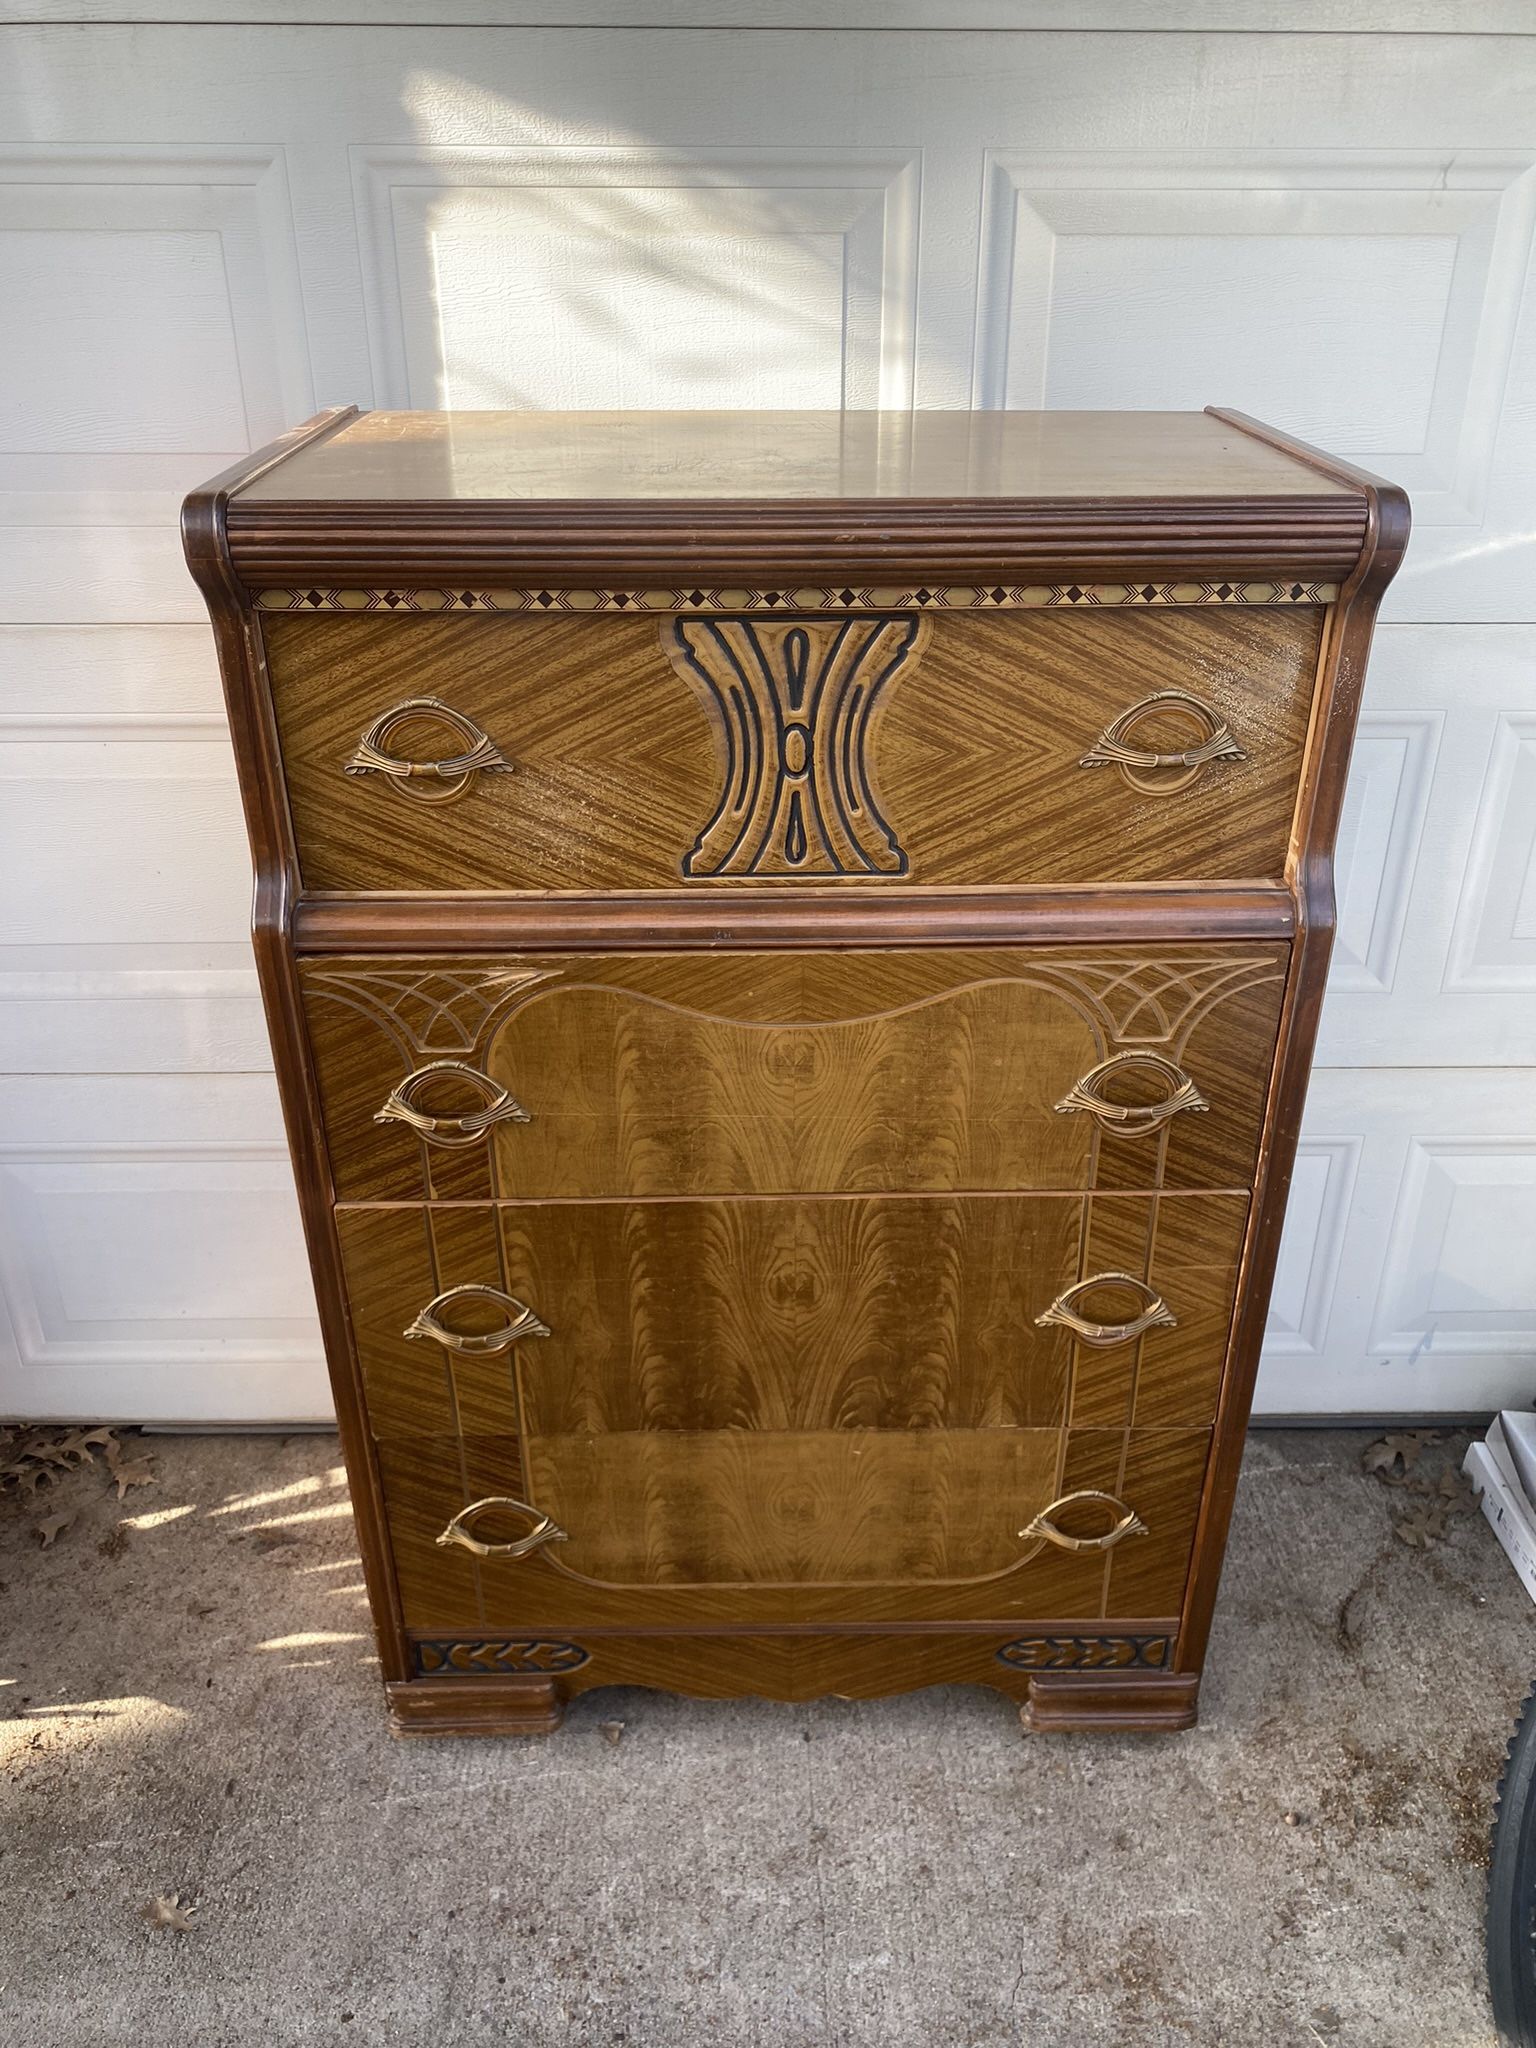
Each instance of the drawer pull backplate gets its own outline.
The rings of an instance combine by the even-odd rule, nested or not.
[[[435,698],[427,697],[403,701],[374,722],[363,735],[342,770],[347,776],[382,775],[398,794],[416,803],[441,804],[454,800],[468,789],[478,773],[512,773],[514,765],[471,719]],[[390,751],[389,742],[400,727],[428,722],[446,726],[463,744],[453,755],[427,759],[402,757]]]
[[[458,1513],[435,1540],[437,1547],[459,1546],[477,1557],[515,1559],[527,1556],[548,1543],[567,1540],[567,1533],[539,1510],[514,1498],[491,1496],[471,1503]],[[487,1543],[474,1536],[467,1525],[484,1511],[507,1510],[530,1517],[535,1524],[522,1538],[506,1543]]]
[[[1102,1128],[1126,1134],[1148,1133],[1183,1111],[1206,1112],[1210,1105],[1189,1077],[1172,1059],[1154,1051],[1135,1048],[1112,1055],[1079,1078],[1055,1107],[1057,1114],[1088,1113]],[[1163,1098],[1146,1104],[1115,1103],[1102,1090],[1102,1084],[1115,1076],[1146,1073],[1158,1078],[1168,1091]]]
[[[471,1355],[496,1355],[525,1338],[550,1336],[550,1329],[529,1306],[497,1289],[484,1285],[464,1284],[443,1292],[426,1305],[402,1334],[408,1339],[426,1338],[455,1353]],[[442,1319],[444,1311],[481,1304],[501,1309],[507,1318],[502,1325],[485,1332],[466,1334],[455,1331]]]
[[[1177,1327],[1177,1319],[1161,1296],[1139,1279],[1127,1274],[1115,1271],[1096,1274],[1080,1280],[1059,1294],[1047,1309],[1034,1319],[1036,1327],[1058,1326],[1068,1329],[1083,1343],[1093,1348],[1107,1348],[1136,1339],[1150,1329]],[[1135,1316],[1118,1324],[1095,1321],[1079,1314],[1076,1305],[1090,1290],[1109,1285],[1126,1288],[1145,1304]]]
[[[1064,1496],[1043,1509],[1018,1533],[1022,1539],[1043,1539],[1064,1550],[1075,1552],[1102,1552],[1111,1549],[1130,1535],[1147,1535],[1147,1526],[1137,1514],[1114,1496],[1097,1490],[1083,1490]],[[1053,1518],[1063,1509],[1085,1503],[1103,1507],[1107,1512],[1119,1518],[1102,1534],[1091,1536],[1074,1536],[1057,1526]]]
[[[1140,793],[1157,796],[1172,795],[1190,785],[1210,764],[1245,760],[1247,756],[1222,718],[1199,699],[1179,689],[1155,692],[1115,718],[1078,762],[1080,769],[1109,765],[1117,766],[1125,782]],[[1162,751],[1135,745],[1135,731],[1150,718],[1171,713],[1183,715],[1199,736],[1182,750]]]
[[[427,1142],[447,1147],[462,1147],[479,1142],[494,1125],[504,1122],[529,1123],[532,1117],[506,1089],[476,1068],[456,1060],[438,1060],[415,1070],[392,1090],[381,1109],[374,1114],[374,1123],[401,1122],[413,1130]],[[432,1115],[418,1106],[417,1097],[446,1075],[456,1078],[484,1098],[479,1108],[457,1116]]]

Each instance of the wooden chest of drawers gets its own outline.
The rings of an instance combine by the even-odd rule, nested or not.
[[[186,547],[215,621],[256,864],[256,942],[389,1696],[401,1732],[547,1731],[570,1693],[614,1682],[789,1699],[979,1681],[1016,1696],[1037,1726],[1183,1727],[1192,1722],[1333,925],[1331,854],[1372,619],[1407,537],[1402,493],[1234,415],[366,415],[326,413],[188,500]]]

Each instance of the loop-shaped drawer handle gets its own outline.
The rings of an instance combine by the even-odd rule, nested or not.
[[[1059,1326],[1071,1331],[1080,1341],[1092,1348],[1108,1348],[1134,1340],[1153,1328],[1177,1328],[1177,1319],[1160,1295],[1139,1278],[1117,1271],[1107,1271],[1084,1278],[1063,1291],[1035,1320],[1036,1327]],[[1144,1302],[1136,1316],[1119,1323],[1097,1322],[1078,1313],[1076,1303],[1088,1292],[1108,1284],[1129,1289]]]
[[[1248,757],[1225,722],[1212,708],[1182,689],[1156,691],[1116,717],[1077,762],[1080,768],[1114,765],[1131,787],[1150,795],[1170,795],[1188,786],[1212,763],[1242,761]],[[1149,718],[1172,710],[1186,715],[1201,737],[1182,750],[1165,751],[1136,746],[1134,732]]]
[[[477,1557],[515,1559],[527,1556],[549,1543],[568,1540],[567,1533],[539,1510],[514,1498],[491,1496],[472,1503],[455,1515],[435,1541],[437,1547],[459,1546]],[[483,1512],[498,1509],[510,1510],[530,1517],[535,1525],[522,1538],[506,1543],[487,1543],[474,1536],[467,1525]]]
[[[514,773],[514,765],[471,719],[435,698],[425,697],[405,701],[384,714],[370,726],[343,767],[343,773],[353,777],[371,774],[383,775],[397,792],[417,802],[440,803],[451,801],[466,790],[477,773]],[[426,759],[402,757],[389,751],[389,742],[401,725],[428,720],[447,726],[462,742],[461,750],[451,755]]]
[[[1190,1078],[1175,1061],[1156,1051],[1133,1048],[1111,1056],[1080,1077],[1054,1106],[1057,1114],[1088,1113],[1104,1128],[1125,1134],[1149,1133],[1182,1111],[1204,1113],[1211,1107]],[[1102,1084],[1117,1074],[1133,1071],[1151,1072],[1163,1081],[1168,1091],[1164,1098],[1146,1105],[1117,1104],[1103,1092]]]
[[[460,1285],[439,1294],[422,1309],[402,1334],[409,1340],[427,1338],[449,1351],[469,1355],[495,1355],[525,1338],[550,1336],[550,1329],[530,1307],[496,1288],[471,1283]],[[497,1306],[506,1312],[506,1321],[500,1326],[484,1333],[462,1334],[452,1330],[441,1318],[455,1306],[473,1304]]]
[[[477,1069],[457,1060],[443,1059],[414,1070],[390,1092],[383,1106],[373,1116],[374,1123],[402,1122],[429,1143],[447,1147],[462,1147],[479,1142],[494,1125],[504,1122],[530,1123],[530,1115],[505,1088]],[[459,1116],[434,1116],[417,1106],[417,1099],[437,1079],[446,1075],[459,1079],[484,1097],[482,1107]]]
[[[1023,1539],[1043,1539],[1064,1550],[1074,1552],[1103,1552],[1111,1549],[1128,1536],[1149,1534],[1147,1526],[1141,1517],[1114,1496],[1104,1492],[1090,1489],[1072,1493],[1055,1501],[1042,1510],[1018,1534]],[[1053,1518],[1062,1510],[1083,1503],[1099,1504],[1118,1518],[1108,1530],[1098,1536],[1074,1536],[1057,1526]]]

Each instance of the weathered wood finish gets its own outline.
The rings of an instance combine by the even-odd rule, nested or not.
[[[1324,616],[1322,608],[1255,605],[757,620],[388,613],[264,616],[262,621],[304,883],[310,890],[604,890],[883,878],[931,886],[1279,879],[1284,870]],[[434,697],[471,722],[514,764],[514,772],[476,775],[452,802],[427,804],[383,774],[342,774],[365,732],[397,705]],[[1108,726],[1146,700],[1171,691],[1193,697],[1229,728],[1243,756],[1132,788],[1117,766],[1079,766]],[[1205,739],[1211,725],[1185,703],[1162,699],[1135,726],[1137,747],[1175,752]],[[458,735],[423,713],[395,739],[395,751],[428,759],[460,752]],[[799,708],[808,756],[803,808],[778,756]],[[807,704],[764,680],[793,670],[803,640]]]
[[[256,940],[390,1701],[401,1733],[549,1732],[569,1694],[611,1682],[798,1698],[972,1681],[1020,1699],[1035,1727],[1179,1728],[1192,1721],[1333,925],[1331,854],[1372,618],[1407,537],[1402,494],[1239,417],[973,416],[965,422],[678,422],[427,420],[328,414],[188,501],[187,550],[214,617],[257,867]],[[493,1494],[554,1516],[565,1534],[509,1557],[439,1542],[451,1522],[501,1543],[529,1532],[521,1510],[466,1510]],[[1055,1499],[1087,1490],[1117,1504],[1057,1510],[1057,1531],[1097,1539],[1122,1506],[1148,1529],[1087,1550],[1019,1534]],[[394,757],[463,752],[458,788],[390,775]],[[1161,704],[1128,729],[1115,719],[1156,690],[1185,690],[1211,715]],[[454,712],[441,729],[386,714],[430,694]],[[1202,746],[1192,773],[1136,760]],[[407,1079],[442,1058],[474,1071]]]

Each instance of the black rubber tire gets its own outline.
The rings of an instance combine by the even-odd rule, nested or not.
[[[1534,1686],[1521,1706],[1496,1794],[1487,1900],[1486,1939],[1490,1991],[1501,2040],[1511,2048],[1536,2048],[1536,1690]]]

